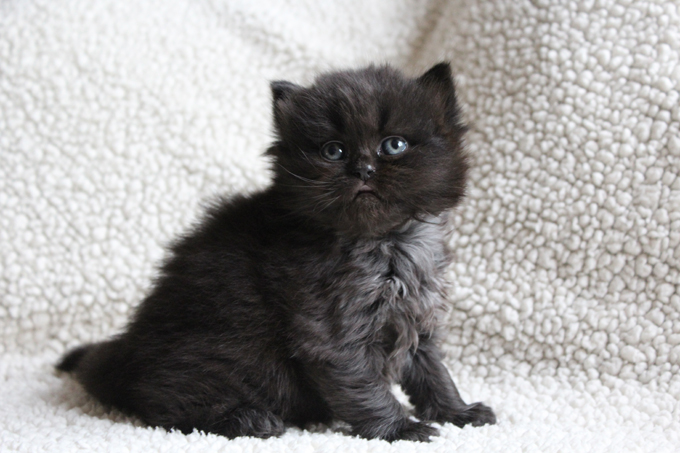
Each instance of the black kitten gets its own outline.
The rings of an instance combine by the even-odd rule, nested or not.
[[[456,205],[464,194],[467,164],[461,141],[466,128],[461,124],[449,65],[442,62],[414,80],[387,66],[321,75],[309,89],[286,82],[272,82],[277,140],[267,153],[273,158],[275,174],[273,185],[258,194],[221,201],[193,231],[175,243],[151,294],[143,302],[125,332],[111,340],[78,348],[66,355],[57,368],[73,372],[88,391],[103,402],[138,416],[148,424],[188,432],[196,429],[228,436],[280,436],[286,425],[341,420],[350,424],[354,433],[367,438],[426,441],[439,432],[423,421],[451,422],[458,426],[495,423],[494,412],[482,403],[465,405],[443,363],[435,341],[437,311],[445,302],[443,273],[450,261],[446,246],[446,210]],[[408,395],[421,422],[412,420],[390,391],[392,383],[399,383]]]

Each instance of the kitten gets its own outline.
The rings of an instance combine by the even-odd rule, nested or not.
[[[274,182],[268,189],[249,196],[240,196],[218,202],[195,229],[175,243],[151,294],[144,300],[125,331],[109,341],[83,346],[66,354],[57,369],[74,372],[87,391],[102,402],[140,417],[146,424],[188,432],[196,429],[228,436],[276,436],[284,433],[284,426],[340,420],[350,424],[354,434],[367,438],[425,441],[439,432],[425,421],[450,422],[458,426],[496,423],[492,409],[480,403],[465,405],[443,363],[435,340],[437,311],[446,302],[444,272],[450,260],[446,245],[447,211],[463,198],[468,165],[461,141],[466,128],[461,123],[449,64],[440,62],[419,78],[407,78],[389,65],[320,75],[309,88],[281,81],[271,83],[277,140],[267,152],[274,164]],[[391,392],[391,383],[399,383],[411,399],[419,421],[412,420]]]

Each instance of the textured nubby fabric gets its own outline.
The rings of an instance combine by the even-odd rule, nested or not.
[[[325,451],[462,451],[671,452],[680,450],[680,26],[680,5],[670,1],[439,1],[247,2],[170,0],[32,1],[7,0],[0,5],[0,451]],[[467,400],[484,400],[498,413],[499,425],[460,429],[446,424],[431,444],[373,441],[349,437],[324,426],[288,430],[282,437],[265,440],[164,432],[96,404],[72,379],[55,375],[53,365],[65,348],[118,333],[148,289],[166,244],[197,220],[205,203],[217,194],[253,191],[268,184],[270,175],[262,153],[271,139],[269,80],[284,79],[307,84],[317,72],[386,61],[416,74],[440,60],[450,60],[457,78],[458,95],[471,128],[466,142],[473,157],[468,197],[454,213],[452,285],[443,346],[447,364]]]

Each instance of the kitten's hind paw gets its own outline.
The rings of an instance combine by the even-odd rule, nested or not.
[[[277,415],[269,411],[245,407],[229,411],[223,414],[214,421],[208,429],[200,427],[197,428],[207,431],[222,435],[231,439],[241,436],[246,436],[262,438],[277,437],[283,434],[285,428],[283,420]]]
[[[467,424],[471,424],[473,426],[480,426],[488,424],[496,424],[496,417],[492,409],[482,403],[478,402],[468,405],[466,409],[456,414],[451,422],[460,427],[462,427]]]
[[[383,438],[390,442],[401,440],[425,442],[430,442],[430,436],[439,436],[439,430],[423,422],[418,422],[407,419],[403,426],[394,433]]]

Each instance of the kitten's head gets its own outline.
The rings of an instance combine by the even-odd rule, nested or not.
[[[403,224],[410,219],[423,219],[455,206],[464,194],[467,164],[461,140],[466,128],[461,124],[450,67],[447,63],[439,63],[418,78],[408,78],[389,66],[371,66],[361,70],[336,72],[320,75],[309,88],[282,81],[273,82],[274,122],[278,140],[267,152],[274,158],[274,185],[284,196],[287,207],[326,226],[351,235],[372,236],[383,234]]]

